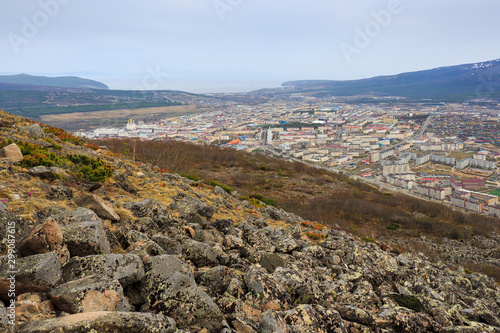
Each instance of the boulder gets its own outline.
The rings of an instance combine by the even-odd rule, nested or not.
[[[98,216],[104,219],[108,219],[114,221],[119,221],[120,217],[115,211],[111,204],[106,202],[98,196],[90,194],[85,194],[75,197],[73,200],[76,204],[82,207],[88,208],[95,212]]]
[[[108,276],[110,278],[114,280],[119,280],[123,286],[142,280],[144,278],[145,274],[143,263],[139,256],[132,254],[107,254],[103,255],[94,255],[83,257],[72,257],[63,270],[63,278],[66,282],[75,280],[92,274]]]
[[[32,125],[20,128],[20,131],[25,132],[26,132],[29,137],[32,138],[44,138],[45,136],[44,130],[41,128],[39,124],[35,124],[33,125]]]
[[[0,202],[0,211],[8,211],[8,207],[2,202]]]
[[[77,209],[69,211],[58,212],[49,216],[57,221],[61,225],[65,225],[78,222],[101,222],[101,219],[97,215],[97,214],[90,210],[82,207],[75,208]]]
[[[109,311],[130,311],[130,304],[124,296],[121,284],[116,280],[112,280],[107,277],[92,275],[81,279],[72,281],[61,285],[50,291],[49,296],[57,308],[62,311],[72,314],[86,312]]]
[[[11,234],[11,231],[15,231],[15,238],[16,242],[20,241],[24,238],[30,234],[30,233],[39,223],[34,221],[23,218],[6,210],[0,210],[0,235],[2,235],[0,238],[0,254],[7,254],[9,237],[7,233]]]
[[[101,222],[77,222],[62,227],[62,231],[65,243],[72,257],[73,256],[83,256],[103,254],[109,254],[111,251],[110,245],[106,235],[106,230],[104,224]]]
[[[147,300],[141,311],[149,312],[152,311],[159,313],[167,314],[176,320],[177,325],[181,328],[192,328],[192,331],[199,331],[204,328],[209,332],[220,332],[223,324],[224,317],[221,311],[209,296],[197,286],[193,278],[176,271],[170,278],[158,284],[156,279],[150,279],[146,288]]]
[[[48,168],[44,166],[35,166],[37,167],[30,168],[29,171],[30,174],[35,177],[39,177],[41,179],[50,180],[48,181],[56,180],[56,175],[53,171]]]
[[[211,246],[207,244],[199,242],[194,240],[189,239],[185,241],[182,247],[183,251],[183,255],[188,259],[192,261],[195,265],[199,267],[206,266],[214,266],[219,263],[217,259],[217,254]]]
[[[266,269],[268,273],[273,273],[277,267],[286,267],[286,260],[281,255],[274,253],[261,253],[260,259],[259,261],[260,265]]]
[[[69,261],[70,253],[63,240],[63,233],[61,228],[55,220],[49,218],[41,225],[39,225],[32,230],[32,232],[19,243],[19,250],[23,256],[27,256],[52,252],[56,253],[62,265],[64,265]]]
[[[134,312],[119,312],[102,311],[98,312],[87,312],[39,321],[31,322],[19,329],[19,333],[49,333],[56,332],[60,333],[87,332],[99,332],[120,333],[124,332],[171,333],[176,332],[176,324],[174,320],[161,314],[144,313]]]
[[[265,269],[254,264],[247,269],[244,275],[244,280],[253,298],[249,299],[257,308],[264,309],[286,310],[290,307],[291,298],[284,286],[280,283],[271,275],[269,275]]]
[[[150,258],[151,267],[148,273],[148,279],[154,279],[159,281],[163,281],[168,279],[176,273],[181,273],[189,277],[193,277],[193,273],[190,267],[182,261],[176,257],[171,255],[162,255],[158,256],[154,256]]]
[[[166,254],[174,255],[178,255],[182,254],[182,247],[180,243],[176,240],[162,235],[155,235],[151,237],[151,241],[152,240],[160,246],[164,250]]]
[[[61,267],[59,259],[54,251],[49,253],[41,254],[20,258],[14,258],[7,256],[0,257],[0,299],[7,300],[9,291],[11,287],[11,281],[15,281],[15,290],[17,295],[30,292],[48,291],[59,282],[61,275]],[[15,278],[11,280],[12,276]]]
[[[178,210],[182,216],[187,216],[189,215],[198,214],[204,217],[209,218],[213,216],[216,211],[215,207],[210,206],[195,198],[189,196],[185,196],[184,198],[176,200],[170,205],[171,210],[172,209]]]
[[[9,158],[12,163],[16,163],[20,162],[23,158],[23,155],[20,149],[16,144],[13,143],[1,149],[0,150],[0,158]]]
[[[52,200],[69,200],[73,198],[73,192],[70,188],[63,186],[49,186],[48,188],[47,199]]]
[[[243,273],[234,269],[223,266],[217,266],[207,271],[200,276],[197,280],[200,285],[204,286],[208,294],[212,297],[216,297],[219,295],[223,295],[231,283],[233,279],[243,280]]]

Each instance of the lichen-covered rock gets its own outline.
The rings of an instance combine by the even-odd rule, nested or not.
[[[233,278],[242,281],[243,281],[243,272],[232,269],[225,266],[219,266],[212,268],[201,275],[197,280],[201,286],[203,286],[207,292],[210,296],[215,298],[219,295],[223,295],[229,286],[233,282]]]
[[[0,210],[0,234],[2,235],[0,238],[0,254],[7,254],[7,251],[9,243],[9,238],[11,242],[14,238],[17,243],[18,242],[27,236],[39,223],[34,221],[29,220],[21,217],[6,210]],[[18,247],[14,246],[14,249],[18,250]],[[14,234],[11,233],[12,230]]]
[[[0,150],[0,158],[9,158],[12,163],[16,163],[20,162],[23,158],[23,155],[19,147],[14,143],[11,144],[1,149]]]
[[[19,330],[20,333],[51,333],[55,332],[62,333],[79,333],[98,332],[121,333],[125,332],[150,333],[172,333],[176,331],[176,324],[174,320],[161,314],[157,314],[133,312],[117,312],[101,311],[99,312],[89,312],[76,314],[50,319],[28,323]]]
[[[72,257],[63,270],[63,278],[66,282],[71,281],[95,274],[108,276],[109,278],[120,281],[123,286],[142,280],[144,278],[145,274],[143,263],[139,256],[132,254],[106,254],[104,255],[95,255],[83,257]]]
[[[96,213],[100,217],[104,219],[108,219],[114,221],[120,221],[120,216],[116,212],[110,203],[107,202],[95,195],[91,194],[86,194],[82,195],[79,195],[72,200],[78,205],[90,209]]]
[[[13,281],[15,284],[15,291],[17,295],[24,293],[31,292],[47,291],[56,285],[59,281],[61,277],[61,265],[58,256],[54,251],[49,253],[34,255],[22,258],[16,258],[12,259],[7,256],[0,257],[0,299],[7,300]]]
[[[299,246],[296,240],[294,239],[292,234],[288,231],[280,228],[276,228],[271,235],[271,239],[276,246],[276,251],[283,253],[289,253],[294,250]]]
[[[20,128],[20,131],[24,132],[31,138],[43,138],[45,137],[45,133],[44,131],[39,124],[34,124],[32,125]]]
[[[70,187],[60,186],[49,186],[48,188],[47,199],[52,200],[69,200],[73,198],[73,192]]]
[[[62,231],[65,243],[67,246],[71,256],[84,256],[102,254],[109,254],[111,251],[110,245],[106,235],[106,231],[103,222],[77,222],[62,227]]]
[[[159,281],[163,281],[168,279],[176,273],[181,273],[188,276],[193,277],[193,273],[191,268],[182,261],[176,257],[171,255],[160,255],[158,256],[154,256],[150,258],[150,269],[148,273],[148,279],[153,279]]]
[[[273,273],[277,267],[286,267],[286,262],[285,258],[281,255],[274,253],[261,253],[259,264],[266,269],[268,273]]]
[[[172,238],[161,235],[155,235],[151,237],[151,241],[152,240],[160,246],[164,250],[166,254],[174,255],[178,255],[182,254],[182,247],[180,243],[176,240]]]
[[[204,217],[211,218],[217,210],[212,206],[210,206],[195,198],[189,196],[185,196],[184,198],[176,200],[170,205],[171,210],[172,209],[178,210],[181,214],[183,216],[194,214],[198,214]]]
[[[35,177],[39,177],[41,179],[45,179],[51,181],[56,179],[56,176],[54,172],[48,168],[44,166],[35,166],[37,167],[30,168],[29,171],[30,174]]]
[[[186,258],[192,261],[195,265],[199,267],[208,266],[214,266],[219,264],[217,258],[217,254],[211,246],[207,244],[199,242],[194,240],[189,239],[182,245],[183,254]]]
[[[277,281],[272,275],[269,275],[265,269],[254,264],[247,269],[244,275],[244,280],[250,293],[247,297],[252,304],[258,308],[264,309],[285,310],[289,308],[291,300],[291,298],[289,294],[282,284]]]
[[[20,252],[24,256],[54,252],[58,255],[61,265],[65,265],[69,261],[70,253],[63,239],[63,233],[61,228],[55,220],[49,218],[41,225],[39,225],[33,229],[31,233],[20,242],[19,247]]]
[[[55,220],[61,225],[65,225],[73,223],[82,222],[102,222],[100,218],[92,211],[86,208],[80,207],[70,211],[57,212],[49,217]]]
[[[151,279],[148,284],[147,291],[147,300],[141,311],[161,313],[170,316],[176,320],[177,325],[181,328],[192,328],[197,330],[206,329],[210,332],[219,332],[223,325],[224,318],[221,311],[209,296],[197,286],[193,278],[178,272],[168,279],[158,283],[156,279]]]
[[[73,314],[84,312],[111,311],[130,311],[130,305],[124,296],[121,284],[116,280],[112,280],[107,277],[93,275],[77,280],[71,281],[61,285],[50,291],[49,296],[57,308],[61,311]]]
[[[287,326],[287,332],[299,332],[332,333],[348,333],[344,325],[341,317],[337,311],[330,309],[326,309],[318,305],[300,305],[297,307],[285,312],[280,313]]]

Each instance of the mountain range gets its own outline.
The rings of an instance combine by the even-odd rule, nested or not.
[[[443,67],[427,70],[355,80],[308,80],[290,81],[283,83],[281,88],[261,90],[256,94],[278,96],[285,96],[295,93],[304,93],[316,97],[339,96],[352,96],[361,95],[378,97],[389,96],[396,96],[411,99],[463,100],[489,98],[500,98],[500,59],[490,61],[453,66]]]
[[[20,74],[18,75],[14,75],[0,76],[0,90],[48,90],[43,88],[52,87],[85,89],[110,89],[107,85],[97,81],[72,76],[58,77],[34,76],[26,74]]]

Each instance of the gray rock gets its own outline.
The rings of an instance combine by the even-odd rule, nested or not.
[[[94,274],[108,276],[109,278],[119,280],[123,286],[142,280],[144,278],[145,274],[143,263],[139,256],[132,254],[108,254],[106,255],[97,255],[82,257],[75,257],[71,258],[68,264],[63,268],[63,278],[66,282],[71,281]]]
[[[115,211],[111,204],[105,201],[99,197],[95,195],[89,194],[86,194],[75,197],[73,200],[76,204],[83,207],[88,208],[95,212],[98,216],[104,219],[108,219],[114,221],[119,221],[120,217]]]
[[[29,137],[32,138],[44,138],[45,136],[44,130],[41,128],[39,124],[36,124],[32,125],[20,128],[20,131],[26,132]]]
[[[233,279],[237,279],[243,282],[243,273],[234,269],[223,266],[217,266],[209,270],[201,275],[197,280],[200,285],[204,286],[210,296],[215,298],[219,295],[223,295],[226,290],[227,290]]]
[[[112,280],[107,277],[94,275],[63,284],[50,291],[49,296],[57,308],[62,311],[73,314],[85,312],[108,311],[130,311],[130,305],[124,296],[121,284],[116,280]]]
[[[52,200],[69,200],[73,198],[73,192],[70,188],[63,186],[49,186],[47,195],[47,199]]]
[[[78,222],[102,222],[100,218],[92,211],[86,208],[80,207],[73,210],[60,212],[50,216],[52,218],[57,221],[61,225],[65,225]]]
[[[193,240],[189,239],[182,245],[184,256],[188,259],[192,261],[195,265],[199,267],[206,266],[213,266],[218,265],[217,254],[210,245]]]
[[[23,158],[23,155],[20,149],[16,144],[13,143],[1,149],[0,150],[0,158],[9,158],[12,163],[16,163],[20,162]]]
[[[176,240],[162,235],[155,235],[150,238],[161,247],[162,247],[166,254],[174,255],[178,255],[182,254],[182,247],[180,243]]]
[[[175,209],[179,211],[183,217],[192,214],[198,214],[204,217],[211,218],[217,210],[212,206],[210,206],[195,198],[188,196],[174,201],[170,206],[171,209]]]
[[[83,256],[103,254],[109,254],[111,250],[109,242],[107,238],[104,224],[101,222],[77,222],[62,227],[62,230],[64,241],[72,257],[73,256]]]
[[[192,270],[186,264],[176,257],[171,255],[152,256],[150,262],[151,265],[150,270],[148,273],[148,278],[163,281],[168,279],[176,273],[181,273],[188,276],[193,277]]]
[[[273,253],[261,253],[260,259],[259,261],[260,265],[266,269],[268,273],[273,273],[277,267],[286,267],[286,261],[281,255]]]
[[[49,290],[57,284],[61,277],[61,267],[59,259],[55,252],[45,253],[21,258],[12,259],[7,256],[0,257],[0,297],[3,301],[8,299],[8,294],[11,284],[10,278],[14,275],[16,295],[19,295],[28,292],[44,292]],[[9,273],[14,270],[16,274]]]
[[[8,241],[9,237],[7,231],[11,231],[15,230],[15,234],[14,234],[16,242],[20,241],[28,235],[39,223],[34,221],[25,219],[6,210],[0,210],[0,235],[2,235],[0,238],[0,253],[7,253],[8,245]],[[14,226],[14,228],[11,227]]]
[[[81,313],[39,321],[30,322],[19,330],[20,333],[51,333],[56,332],[60,333],[97,332],[122,333],[127,332],[170,333],[176,332],[176,324],[174,320],[161,314],[144,313],[134,312],[119,312],[102,311],[96,312]]]
[[[35,177],[39,177],[41,179],[45,179],[51,181],[56,179],[56,176],[54,172],[48,168],[44,166],[35,166],[37,167],[30,168],[29,171],[30,174]]]
[[[289,307],[291,301],[291,297],[283,285],[276,280],[273,276],[268,274],[265,269],[259,266],[253,265],[247,269],[244,275],[244,280],[248,289],[256,298],[254,305],[261,309],[267,307],[270,303],[274,304],[274,308],[285,309]]]
[[[162,283],[152,283],[153,279],[147,287],[147,300],[141,311],[153,311],[159,313],[167,314],[176,320],[177,324],[180,328],[188,328],[194,326],[206,328],[210,332],[220,332],[223,323],[224,317],[221,311],[209,296],[197,286],[193,278],[178,272]]]
[[[0,202],[0,211],[8,211],[8,207],[2,202]]]

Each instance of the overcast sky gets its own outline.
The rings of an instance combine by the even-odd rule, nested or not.
[[[499,21],[500,1],[496,0],[283,0],[145,0],[0,0],[0,74],[76,75],[100,81],[115,89],[176,89],[197,92],[217,92],[248,91],[266,87],[276,87],[286,80],[315,79],[355,79],[500,58]]]

